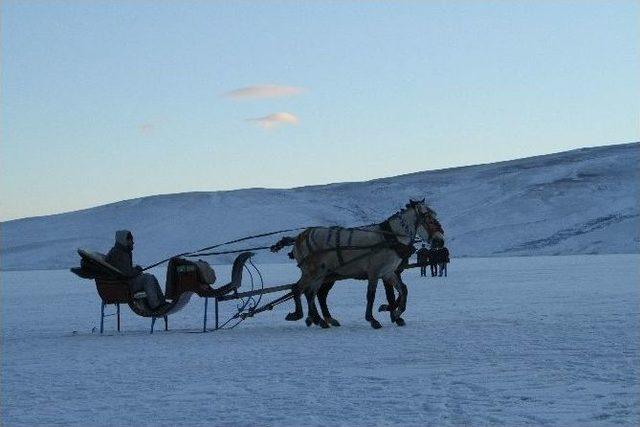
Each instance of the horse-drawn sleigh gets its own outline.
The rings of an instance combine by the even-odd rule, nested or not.
[[[303,316],[301,294],[305,295],[308,306],[307,327],[314,323],[324,328],[341,325],[330,314],[327,304],[327,297],[335,282],[346,279],[368,280],[365,319],[376,329],[382,327],[372,313],[378,279],[383,279],[388,302],[385,306],[390,313],[391,321],[401,326],[405,324],[401,316],[407,306],[407,288],[400,278],[401,270],[415,266],[407,263],[417,236],[436,245],[444,243],[444,232],[434,213],[423,201],[411,201],[402,209],[381,223],[352,228],[336,227],[305,227],[296,237],[284,237],[274,245],[250,249],[267,249],[276,252],[287,246],[294,246],[289,256],[296,261],[302,273],[301,278],[295,283],[264,288],[262,275],[251,259],[254,254],[248,250],[217,252],[205,251],[231,243],[282,233],[283,231],[262,234],[239,239],[170,258],[147,268],[168,262],[165,294],[169,303],[158,310],[152,310],[146,302],[146,294],[132,292],[128,284],[129,277],[105,261],[104,255],[80,249],[81,266],[70,270],[80,277],[94,280],[101,300],[101,313],[100,332],[104,330],[105,306],[112,304],[116,305],[117,327],[120,331],[120,304],[127,304],[137,315],[151,318],[151,333],[157,318],[163,318],[168,330],[168,316],[184,308],[194,294],[205,299],[202,331],[207,332],[207,317],[208,301],[211,297],[215,303],[215,330],[236,323],[290,300],[295,302],[295,310],[286,316],[287,320],[300,320]],[[200,269],[201,265],[185,258],[240,252],[233,264],[230,282],[218,288],[211,287],[215,282]],[[233,316],[220,324],[218,306],[221,301],[241,300]],[[263,294],[288,291],[285,295],[260,306]],[[250,274],[251,289],[239,293],[244,270]],[[319,302],[323,316],[321,317],[315,304],[316,298]],[[256,287],[256,279],[261,285]]]

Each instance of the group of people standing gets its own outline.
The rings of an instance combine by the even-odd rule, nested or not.
[[[421,277],[426,277],[426,270],[429,265],[432,277],[438,276],[440,277],[447,276],[447,265],[450,261],[449,251],[445,246],[435,247],[428,249],[424,243],[422,246],[417,252],[417,262],[420,266],[420,273]]]

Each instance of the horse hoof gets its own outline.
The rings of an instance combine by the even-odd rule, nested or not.
[[[392,316],[393,317],[391,318],[396,320],[401,317],[401,316],[404,311],[405,310],[401,310],[398,308],[391,313]]]
[[[339,322],[336,320],[330,317],[328,317],[324,319],[326,320],[325,321],[332,326],[337,327],[341,326]]]
[[[321,328],[326,329],[330,327],[328,323],[323,319],[320,319],[318,323]]]
[[[300,320],[303,316],[302,314],[294,313],[296,312],[291,312],[286,315],[285,320],[290,321],[295,321]]]
[[[399,318],[397,318],[395,322],[397,326],[405,326],[406,324],[404,320],[405,319]]]
[[[371,326],[375,329],[379,329],[383,327],[382,326],[376,319],[372,319],[370,322]]]
[[[307,317],[305,320],[306,326],[309,327],[313,324],[313,320],[311,318]]]
[[[389,307],[388,304],[381,304],[379,307],[378,311],[381,312],[389,311]]]

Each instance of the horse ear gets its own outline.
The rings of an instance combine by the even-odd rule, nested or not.
[[[424,198],[419,202],[421,203],[425,203],[425,198]]]

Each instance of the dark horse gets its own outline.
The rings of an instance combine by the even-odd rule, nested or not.
[[[403,327],[406,323],[401,316],[394,316],[394,312],[401,304],[401,294],[396,298],[393,284],[389,281],[383,279],[383,284],[387,300],[387,304],[381,304],[378,311],[382,312],[386,311],[390,312],[391,322]],[[323,317],[326,322],[332,326],[340,326],[340,323],[332,317],[328,309],[327,300],[328,295],[335,283],[340,278],[326,278],[318,292],[317,296]],[[408,289],[402,280],[401,274],[408,264],[408,258],[405,258],[395,272],[399,279],[405,296],[408,296]]]

